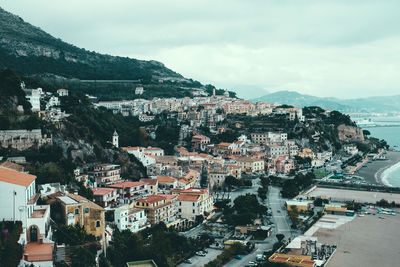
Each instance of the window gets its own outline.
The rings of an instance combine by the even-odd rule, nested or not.
[[[178,211],[181,212],[181,209],[179,207]]]
[[[79,214],[79,209],[75,209],[75,214]]]
[[[98,221],[100,220],[96,221],[96,227],[100,227],[100,221]]]
[[[195,206],[195,203],[193,201],[192,206]]]
[[[85,208],[85,212],[86,214],[89,213],[89,208]]]
[[[193,209],[192,212],[195,213],[195,209]]]

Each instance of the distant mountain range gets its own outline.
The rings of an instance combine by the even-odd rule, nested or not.
[[[345,113],[358,112],[375,112],[379,113],[394,112],[400,112],[400,95],[388,96],[381,96],[352,99],[342,99],[331,97],[318,97],[299,93],[292,91],[280,91],[272,93],[257,98],[251,99],[252,102],[262,101],[272,103],[286,104],[300,107],[307,106],[319,106],[325,109],[337,110]]]

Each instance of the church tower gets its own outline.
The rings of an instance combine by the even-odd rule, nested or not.
[[[112,139],[112,142],[113,146],[118,147],[119,147],[119,136],[117,132],[116,131],[115,129]]]

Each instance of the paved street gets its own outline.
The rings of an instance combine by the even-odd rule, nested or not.
[[[280,188],[276,187],[270,186],[268,192],[267,207],[271,208],[272,216],[271,220],[275,225],[276,233],[281,233],[285,235],[285,239],[291,236],[293,231],[290,226],[290,220],[287,213],[285,206],[285,199],[281,198],[280,193]]]
[[[191,258],[192,262],[191,264],[185,263],[183,263],[177,266],[183,267],[190,266],[197,267],[201,267],[208,263],[210,261],[214,260],[217,256],[223,252],[223,250],[219,250],[210,248],[207,248],[208,253],[207,254],[205,257],[199,256],[194,256]]]

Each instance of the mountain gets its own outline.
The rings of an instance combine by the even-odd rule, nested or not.
[[[72,77],[80,79],[143,79],[154,77],[168,79],[184,79],[181,75],[165,67],[162,63],[155,61],[146,61],[100,54],[76,47],[60,40],[48,34],[39,28],[27,23],[23,19],[0,8],[0,67],[5,68],[11,68],[23,74],[28,74],[51,73],[67,77]]]
[[[166,67],[162,63],[152,60],[148,61],[102,54],[76,47],[50,35],[39,28],[27,23],[23,19],[0,8],[0,69],[12,69],[25,78],[29,86],[42,87],[46,90],[53,90],[61,87],[74,90],[79,90],[106,100],[131,99],[135,98],[134,91],[135,87],[139,85],[144,87],[146,93],[142,98],[163,97],[179,97],[190,96],[193,89],[200,88],[205,88],[200,82],[186,78]],[[232,97],[236,94],[231,92]]]
[[[256,98],[250,100],[253,102],[262,101],[264,102],[286,104],[300,107],[307,106],[319,106],[325,109],[329,109],[336,110],[347,113],[354,112],[375,112],[379,113],[394,112],[400,112],[400,95],[388,96],[381,96],[364,98],[350,99],[342,99],[331,97],[318,97],[291,91],[279,91]]]

